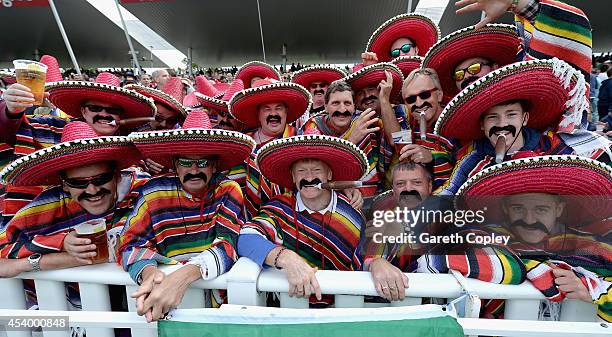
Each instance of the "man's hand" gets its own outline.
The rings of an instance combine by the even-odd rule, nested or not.
[[[381,81],[378,86],[379,94],[379,100],[382,102],[388,102],[390,101],[390,97],[393,87],[393,80],[391,72],[387,70],[385,70],[386,79],[382,80]]]
[[[456,10],[457,15],[472,12],[485,12],[485,17],[480,22],[476,24],[475,28],[478,29],[483,27],[487,24],[493,22],[504,14],[505,14],[512,4],[512,0],[461,0],[455,2],[455,6],[460,8]],[[524,0],[521,0],[514,12],[518,12],[524,8],[526,4]]]
[[[386,260],[382,258],[376,258],[370,263],[369,270],[371,273],[377,291],[380,296],[391,301],[403,300],[405,297],[405,289],[408,288],[408,278],[401,270],[394,266]]]
[[[557,285],[559,290],[565,293],[566,298],[571,299],[576,299],[591,303],[592,301],[589,291],[586,286],[582,283],[581,279],[571,270],[569,270],[558,268],[554,268],[553,273],[555,277],[555,282]]]
[[[148,158],[144,159],[147,170],[153,175],[157,175],[163,172],[166,168],[162,165]]]
[[[150,307],[145,308],[145,300],[149,295],[153,289],[156,285],[161,284],[166,275],[160,270],[154,266],[148,266],[141,272],[142,280],[141,284],[136,292],[131,295],[131,297],[136,299],[136,307],[138,315],[145,315],[148,322],[152,322],[152,311]]]
[[[422,164],[427,164],[433,161],[433,157],[432,152],[428,149],[420,145],[414,144],[409,144],[405,146],[400,150],[399,162],[405,161],[407,160]]]
[[[6,102],[7,109],[9,113],[16,115],[22,112],[26,109],[33,106],[34,99],[34,95],[32,94],[31,89],[21,84],[15,83],[8,87],[7,90],[2,93],[2,97]],[[45,98],[49,98],[49,93],[45,93]]]
[[[2,258],[0,261],[0,278],[10,278],[15,277],[20,274],[24,272],[31,271],[31,266],[29,262],[28,262],[26,258],[12,259],[6,259]]]
[[[80,262],[84,264],[92,264],[92,261],[88,259],[96,256],[96,245],[91,243],[91,239],[82,238],[78,238],[75,231],[71,231],[65,236],[63,244],[63,250],[75,258]]]
[[[375,117],[377,111],[368,108],[359,115],[353,122],[354,126],[348,140],[353,143],[357,145],[360,141],[370,133],[379,131],[380,127],[376,126],[371,128],[372,125],[377,125],[379,118]]]
[[[376,54],[373,52],[365,52],[361,54],[362,62],[363,65],[366,66],[372,65],[378,63],[378,59]]]
[[[300,297],[309,298],[311,294],[315,294],[317,299],[321,300],[322,296],[320,286],[315,275],[317,268],[315,267],[311,267],[303,258],[292,251],[284,249],[278,259],[278,266],[285,270],[289,284],[289,294],[291,297],[295,296]]]
[[[342,193],[350,199],[350,204],[353,208],[357,210],[361,210],[362,206],[363,206],[364,202],[362,195],[362,194],[359,189],[345,189]]]

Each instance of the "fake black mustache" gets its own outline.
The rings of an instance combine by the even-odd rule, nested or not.
[[[520,220],[514,221],[512,224],[513,228],[515,226],[520,226],[526,229],[531,230],[540,230],[547,234],[549,236],[550,232],[546,226],[540,222],[539,221],[534,223],[530,224],[525,223],[521,218]]]
[[[109,194],[112,192],[110,190],[103,188],[102,188],[95,194],[93,194],[93,195],[86,192],[84,192],[78,197],[78,201],[81,201],[85,199],[94,198],[102,196],[106,196],[104,195]]]
[[[332,115],[332,117],[351,117],[352,115],[352,114],[349,110],[342,112],[338,111],[334,111]]]
[[[362,106],[364,104],[365,104],[366,101],[371,100],[378,100],[378,97],[373,95],[370,96],[366,97],[364,97],[361,101]]]
[[[113,120],[115,119],[111,116],[95,115],[92,120],[93,120],[93,123],[97,123],[99,121],[103,120],[109,122],[115,121]]]
[[[200,172],[196,174],[192,174],[188,173],[184,176],[183,181],[183,183],[187,182],[188,180],[195,179],[201,179],[205,182],[208,182],[206,173]]]
[[[271,121],[275,121],[279,123],[281,122],[281,117],[277,115],[271,115],[266,118],[266,122],[269,124]]]
[[[479,77],[477,76],[470,76],[466,78],[465,78],[463,82],[461,84],[461,89],[464,89],[469,85],[479,79]]]
[[[503,131],[507,131],[514,137],[516,134],[516,128],[512,125],[507,125],[503,127],[501,127],[493,126],[489,131],[489,137],[491,137],[494,133]]]
[[[424,102],[422,105],[418,106],[414,105],[413,107],[412,105],[411,112],[413,113],[417,110],[424,109],[422,108],[429,107],[431,110],[432,106],[429,102]]]
[[[402,191],[400,194],[400,199],[408,198],[409,196],[413,196],[417,198],[420,201],[422,201],[422,198],[419,192],[415,190],[410,190],[408,191]]]
[[[325,94],[325,91],[321,89],[318,89],[314,91],[313,94],[314,95],[320,94],[323,95]]]
[[[299,184],[299,188],[300,190],[306,186],[314,186],[320,183],[322,183],[320,179],[318,178],[314,178],[313,180],[309,181],[305,179],[300,180]]]

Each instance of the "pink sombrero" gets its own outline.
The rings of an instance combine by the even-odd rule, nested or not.
[[[354,181],[359,180],[366,173],[368,165],[367,157],[359,148],[352,143],[337,137],[322,135],[303,135],[279,139],[269,142],[258,151],[256,162],[262,174],[271,181],[283,187],[290,188],[294,187],[291,175],[291,167],[293,163],[301,159],[318,159],[329,165],[332,171],[332,178],[339,181],[344,180]]]
[[[311,66],[300,70],[294,73],[291,78],[290,82],[298,84],[308,89],[311,83],[315,81],[324,81],[329,84],[346,76],[346,73],[340,69],[332,66],[323,65],[321,66]]]
[[[232,82],[230,86],[221,98],[215,98],[206,96],[199,93],[195,93],[196,98],[202,108],[208,108],[226,112],[229,112],[228,101],[238,92],[244,90],[244,83],[239,79],[237,79]]]
[[[440,37],[440,31],[438,26],[429,18],[419,14],[409,13],[396,16],[388,20],[375,30],[366,45],[366,51],[373,52],[377,55],[378,61],[383,62],[387,62],[391,61],[390,48],[394,41],[400,38],[405,37],[410,38],[417,46],[419,50],[419,56],[424,56],[427,51],[437,42]]]
[[[62,81],[63,77],[61,73],[57,59],[55,57],[48,55],[43,55],[39,61],[47,66],[46,79],[46,83],[57,82]]]
[[[529,118],[526,126],[540,130],[556,126],[558,132],[572,132],[576,126],[580,125],[582,113],[588,106],[585,82],[582,74],[563,61],[556,59],[549,60],[536,60],[514,63],[496,70],[490,73],[471,84],[454,97],[444,109],[436,123],[433,132],[447,138],[455,138],[466,142],[482,138],[484,135],[480,127],[480,117],[489,109],[505,101],[522,99],[530,102]]]
[[[245,124],[246,128],[254,128],[260,125],[258,118],[258,106],[263,103],[277,101],[284,101],[288,107],[286,124],[290,124],[302,116],[305,112],[309,110],[312,104],[312,98],[310,92],[305,88],[298,84],[287,82],[280,82],[269,79],[265,79],[254,82],[254,87],[237,92],[229,102],[229,111],[234,118]]]
[[[49,83],[45,85],[45,91],[50,93],[49,100],[57,107],[67,114],[73,117],[81,117],[80,107],[83,102],[87,99],[105,101],[117,105],[123,108],[125,117],[131,118],[142,117],[151,117],[155,114],[156,109],[152,99],[131,90],[121,88],[119,79],[114,75],[104,71],[97,76],[95,82],[79,81],[62,81]]]
[[[391,72],[393,80],[393,88],[391,94],[391,98],[394,99],[399,98],[404,78],[400,69],[395,64],[389,63],[378,63],[364,67],[342,79],[351,86],[355,93],[369,86],[378,86],[381,81],[386,79],[385,69]]]
[[[239,132],[213,129],[206,113],[200,110],[194,110],[187,117],[181,129],[159,131],[137,132],[130,134],[129,136],[143,156],[151,159],[166,167],[172,167],[173,156],[182,155],[215,156],[219,158],[219,170],[224,171],[241,163],[249,156],[255,146],[255,141],[250,137]]]
[[[6,85],[10,85],[16,83],[16,76],[14,73],[5,71],[0,71],[0,78]]]
[[[132,90],[152,99],[156,102],[160,103],[179,113],[183,118],[187,116],[187,109],[180,103],[183,99],[183,84],[180,78],[171,76],[161,90],[151,88],[136,84],[129,84],[123,87],[126,89]]]
[[[60,143],[50,147],[42,149],[16,160],[0,171],[0,180],[8,184],[19,186],[32,186],[55,185],[60,184],[59,172],[67,169],[105,161],[115,161],[119,169],[127,168],[141,159],[140,154],[129,138],[124,136],[105,136],[99,137],[93,128],[84,122],[75,121],[69,123],[64,127]]]
[[[525,193],[544,193],[562,196],[567,203],[566,210],[566,224],[570,225],[581,224],[612,217],[612,167],[601,162],[584,157],[569,155],[555,155],[553,156],[537,156],[513,160],[492,166],[481,171],[470,178],[459,188],[457,195],[461,197],[464,204],[470,209],[487,209],[493,219],[498,219],[503,215],[494,212],[500,208],[489,204],[500,202],[501,196],[506,196]]]
[[[438,73],[443,91],[449,99],[459,92],[452,76],[455,68],[458,64],[469,58],[480,57],[486,58],[496,63],[501,67],[507,65],[516,61],[520,41],[514,26],[505,24],[488,24],[484,27],[476,30],[473,26],[458,30],[446,36],[436,43],[426,54],[422,64],[423,68],[432,68]]]
[[[196,92],[208,97],[219,98],[223,96],[223,92],[221,92],[215,88],[211,82],[203,75],[196,76],[195,83],[196,81],[195,91],[188,94],[183,98],[183,105],[192,108],[200,108],[199,103],[196,96]]]
[[[391,61],[390,63],[394,64],[400,69],[402,73],[404,78],[405,78],[414,70],[420,67],[424,57],[418,56],[399,56]]]
[[[263,79],[267,78],[271,78],[279,81],[281,77],[277,70],[272,66],[266,63],[258,61],[252,61],[245,64],[239,68],[234,77],[235,79],[239,79],[243,81],[245,88],[251,88],[251,80],[255,77],[259,77]]]

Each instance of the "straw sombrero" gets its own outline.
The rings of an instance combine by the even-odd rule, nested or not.
[[[467,59],[471,58],[480,57],[489,59],[501,67],[507,65],[516,61],[520,43],[516,29],[513,25],[501,24],[488,24],[480,29],[474,29],[474,26],[461,29],[449,34],[437,42],[426,54],[422,64],[423,68],[432,68],[438,73],[444,94],[450,99],[459,92],[455,82],[452,76],[457,65]]]
[[[401,71],[405,79],[413,70],[414,70],[420,67],[424,57],[418,56],[399,56],[391,61],[390,63],[395,64]]]
[[[612,216],[612,167],[601,162],[584,157],[569,155],[555,155],[553,156],[537,156],[508,161],[482,170],[470,178],[459,188],[457,195],[461,197],[464,204],[471,209],[483,209],[487,206],[487,212],[492,212],[492,218],[497,219],[502,215],[494,213],[500,206],[491,206],[492,203],[501,201],[499,197],[525,193],[544,193],[562,196],[567,203],[566,210],[566,224],[571,225],[580,224],[608,218]]]
[[[54,185],[60,184],[59,171],[105,161],[116,161],[118,169],[124,169],[136,163],[141,157],[138,151],[127,136],[105,136],[99,137],[93,128],[84,122],[75,121],[69,123],[64,127],[60,143],[50,147],[42,149],[16,160],[0,171],[0,181],[17,186],[31,186]]]
[[[266,63],[258,61],[252,61],[245,64],[239,68],[234,77],[235,79],[239,79],[243,81],[245,88],[251,88],[251,80],[255,77],[259,77],[263,79],[267,78],[271,78],[279,81],[281,77],[278,71],[272,66]]]
[[[183,84],[180,78],[171,76],[161,90],[156,89],[136,84],[128,84],[123,88],[135,91],[160,103],[179,113],[183,118],[187,116],[187,111],[181,102],[183,99]]]
[[[294,187],[291,175],[291,167],[294,162],[303,159],[319,159],[331,167],[333,179],[338,181],[345,180],[353,181],[358,180],[366,173],[368,165],[367,157],[359,148],[352,143],[337,137],[322,135],[303,135],[279,139],[269,142],[260,149],[256,158],[256,162],[262,174],[272,182],[286,188]]]
[[[319,66],[310,66],[295,72],[292,76],[290,82],[298,84],[308,89],[311,83],[315,81],[323,81],[329,84],[346,76],[346,73],[340,69],[332,66],[324,65]]]
[[[264,79],[255,82],[253,88],[249,88],[238,92],[233,96],[229,102],[229,111],[234,118],[245,124],[245,128],[255,128],[261,125],[258,119],[258,106],[263,103],[277,101],[282,101],[286,103],[287,107],[287,125],[300,118],[305,112],[309,110],[312,104],[312,97],[309,91],[302,86],[294,83],[286,82],[280,82],[269,79]]]
[[[49,100],[57,107],[67,114],[73,117],[81,117],[80,107],[83,102],[90,99],[104,101],[117,105],[123,108],[124,112],[123,118],[150,117],[154,115],[156,110],[153,100],[129,89],[121,88],[119,79],[114,75],[105,71],[97,76],[95,82],[81,81],[64,81],[47,83],[44,90],[50,93]]]
[[[440,31],[438,26],[429,18],[423,15],[411,13],[396,16],[388,20],[375,30],[366,45],[366,51],[373,52],[377,55],[378,61],[383,62],[389,62],[392,58],[389,51],[394,41],[400,38],[405,37],[409,38],[415,43],[419,50],[419,55],[424,56],[427,51],[437,42],[440,37]]]
[[[223,171],[242,163],[250,154],[255,146],[255,141],[250,137],[239,132],[213,129],[207,115],[204,111],[194,110],[187,117],[181,129],[159,131],[139,132],[131,133],[129,137],[140,151],[144,157],[149,158],[166,167],[173,167],[173,157],[179,155],[216,156],[219,160],[219,171]]]
[[[390,96],[392,100],[398,98],[400,94],[402,85],[404,78],[400,69],[395,64],[389,63],[378,63],[364,67],[342,79],[351,86],[355,93],[369,86],[375,86],[377,87],[382,80],[386,80],[385,70],[390,71],[393,79],[393,88]]]
[[[228,101],[238,92],[244,90],[244,85],[241,79],[235,79],[225,93],[221,98],[208,97],[199,93],[195,93],[195,96],[199,103],[199,106],[203,108],[207,108],[227,112],[229,112]]]
[[[471,84],[454,97],[444,109],[436,123],[433,132],[447,138],[454,138],[464,141],[470,141],[482,138],[483,133],[480,127],[480,117],[489,109],[505,101],[522,99],[530,102],[528,127],[541,130],[551,127],[556,126],[558,131],[571,132],[575,126],[579,126],[582,112],[589,107],[585,97],[586,89],[584,77],[565,62],[557,59],[549,60],[536,60],[514,63],[496,70],[490,73]]]

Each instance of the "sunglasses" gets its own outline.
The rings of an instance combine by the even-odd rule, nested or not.
[[[74,188],[81,189],[85,189],[91,184],[98,187],[103,185],[111,181],[115,175],[114,172],[107,172],[96,176],[87,178],[71,178],[63,177],[62,179],[69,187]]]
[[[468,74],[474,75],[478,74],[481,70],[483,65],[484,66],[490,66],[493,64],[489,63],[479,62],[480,63],[475,63],[466,68],[462,69],[456,70],[452,76],[455,81],[462,81],[465,76],[466,70]]]
[[[428,99],[431,97],[432,93],[438,90],[438,88],[434,88],[427,90],[419,93],[419,94],[406,97],[404,99],[407,104],[412,104],[416,102],[417,98],[417,96],[423,100]]]
[[[177,158],[176,161],[178,165],[182,167],[189,168],[194,164],[199,168],[206,168],[210,166],[212,161],[211,159],[195,159]]]
[[[178,118],[174,117],[171,117],[165,118],[159,115],[156,115],[155,117],[155,121],[160,124],[164,122],[165,121],[167,126],[173,126],[177,124],[178,122]]]
[[[310,89],[315,89],[319,88],[324,89],[329,85],[326,83],[311,83],[310,85]]]
[[[89,104],[87,105],[83,105],[90,111],[96,113],[100,112],[105,111],[110,114],[115,115],[120,115],[124,112],[122,108],[114,107],[108,107],[96,105]]]
[[[401,52],[406,53],[407,53],[411,50],[412,46],[413,45],[408,43],[403,45],[399,48],[394,49],[390,51],[390,53],[391,57],[395,58],[400,56]]]

